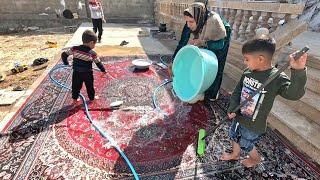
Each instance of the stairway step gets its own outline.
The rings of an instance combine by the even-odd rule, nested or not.
[[[295,101],[287,100],[281,97],[277,98],[280,100],[291,107],[291,108],[305,116],[309,119],[316,123],[316,124],[320,125],[320,95],[313,92],[307,89],[305,94],[299,101]]]
[[[231,77],[230,76],[230,75],[225,73],[223,76],[221,87],[226,91],[229,93],[232,93],[233,92],[235,87],[237,83],[237,81],[236,81]]]
[[[276,129],[282,134],[290,141],[297,146],[297,148],[304,152],[319,164],[320,164],[320,126],[305,117],[292,109],[287,105],[279,100],[275,100],[272,110],[269,116],[268,121],[271,127]]]
[[[308,77],[307,86],[310,90],[319,94],[320,94],[320,70],[310,67],[308,67],[307,74]]]
[[[309,77],[320,82],[320,70],[310,67],[308,67],[308,77]]]
[[[316,94],[320,94],[320,70],[316,69],[312,67],[307,67],[307,88],[313,92],[318,93]],[[286,74],[290,76],[290,70],[285,70]]]
[[[228,54],[227,58],[228,58],[227,62],[239,68],[240,69],[245,69],[246,67],[246,66],[243,61],[242,57],[240,57],[236,54],[231,53],[229,54]]]
[[[317,57],[312,55],[308,55],[307,65],[308,67],[312,67],[316,69],[320,70],[320,57]]]
[[[314,54],[312,54],[312,49],[313,50],[312,48],[311,51],[307,53],[309,54],[308,55],[307,66],[310,67],[320,70],[320,57]],[[277,56],[277,54],[284,58],[293,52],[301,50],[296,48],[295,48],[291,46],[286,46],[282,48],[276,54]]]
[[[224,72],[226,74],[231,78],[236,81],[238,82],[240,79],[243,72],[243,70],[242,70],[236,66],[232,64],[227,62],[225,65]]]

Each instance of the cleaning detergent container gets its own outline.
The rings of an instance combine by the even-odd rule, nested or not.
[[[173,77],[173,87],[174,91],[179,99],[184,102],[195,102],[199,96],[203,95],[206,90],[211,86],[215,79],[217,74],[218,68],[218,60],[215,54],[211,51],[204,49],[202,49],[192,45],[187,45],[179,50],[179,51],[175,57],[174,62],[172,67]]]

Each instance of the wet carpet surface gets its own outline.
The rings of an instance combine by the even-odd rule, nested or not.
[[[311,165],[304,161],[287,146],[275,132],[268,130],[259,143],[258,148],[264,159],[262,164],[252,169],[246,169],[238,162],[223,162],[218,160],[222,151],[231,149],[227,136],[228,124],[223,125],[216,133],[208,138],[206,156],[200,159],[196,156],[195,151],[198,129],[215,125],[224,114],[229,95],[222,91],[220,99],[209,106],[199,103],[193,105],[182,103],[176,98],[172,96],[170,84],[160,89],[156,96],[156,102],[162,110],[155,109],[152,100],[153,92],[163,81],[166,77],[166,72],[155,66],[146,71],[138,70],[131,66],[132,57],[123,57],[121,58],[103,58],[108,74],[104,75],[99,72],[94,72],[96,93],[99,97],[95,102],[89,105],[90,112],[94,121],[104,132],[113,137],[132,163],[142,179],[171,179],[188,178],[211,179],[294,179],[298,178],[313,179],[319,179],[318,175]],[[0,179],[79,179],[83,178],[96,179],[132,179],[131,173],[126,164],[116,150],[92,128],[87,120],[83,109],[80,105],[75,107],[71,105],[71,93],[58,87],[46,78],[39,86],[26,103],[12,120],[0,140]],[[69,69],[61,69],[54,72],[54,78],[69,85],[71,81],[71,74]],[[115,100],[123,100],[124,104],[120,109],[112,110],[107,106]],[[86,91],[84,87],[82,93],[86,96]],[[154,60],[160,57],[149,57]]]

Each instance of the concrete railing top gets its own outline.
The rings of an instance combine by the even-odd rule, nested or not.
[[[306,22],[300,21],[296,17],[303,12],[304,5],[300,4],[269,3],[240,2],[242,1],[209,1],[208,8],[223,16],[229,23],[233,30],[232,41],[238,43],[243,43],[247,40],[252,39],[255,35],[257,29],[266,28],[269,32],[271,36],[275,38],[278,43],[277,48],[280,48],[292,40],[297,35],[306,30]],[[183,10],[187,8],[189,3],[195,2],[192,0],[182,1],[174,0],[168,0],[164,1],[156,1],[155,6],[155,15],[156,21],[160,21],[168,23],[169,28],[178,30],[178,37],[180,32],[176,27],[185,25],[185,21],[183,17]]]
[[[301,14],[303,10],[305,5],[303,4],[296,4],[280,3],[260,2],[248,1],[250,2],[236,1],[226,1],[222,0],[220,1],[216,1],[210,0],[208,4],[212,7],[226,8],[231,9],[251,10],[251,11],[272,12],[279,13],[297,15]],[[185,1],[177,0],[157,0],[157,2],[171,3],[186,4],[186,5],[194,2],[194,0],[183,0]]]

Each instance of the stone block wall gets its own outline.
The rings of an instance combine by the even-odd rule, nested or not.
[[[131,22],[134,23],[141,20],[146,21],[153,22],[154,16],[154,1],[156,0],[103,0],[104,12],[109,21],[123,21],[129,23]]]
[[[89,21],[88,13],[88,0],[17,0],[0,0],[0,33],[3,32],[9,31],[9,29],[20,29],[27,26],[49,27],[63,25],[76,25],[84,21]],[[154,0],[102,0],[104,8],[104,12],[109,22],[118,22],[135,23],[141,21],[153,22],[154,16]],[[72,20],[66,20],[60,16],[64,9],[70,9],[73,13],[77,14],[78,19]]]

